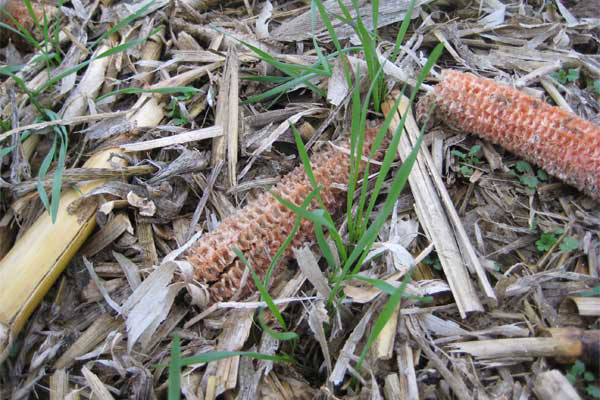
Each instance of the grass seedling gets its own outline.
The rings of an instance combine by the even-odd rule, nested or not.
[[[384,81],[384,76],[380,71],[382,66],[376,51],[379,45],[380,39],[377,33],[377,25],[379,18],[379,1],[372,2],[372,16],[375,28],[371,31],[367,29],[360,11],[358,1],[352,0],[355,17],[343,2],[338,0],[338,5],[342,15],[335,15],[336,18],[352,27],[361,43],[359,47],[343,48],[335,30],[330,16],[321,0],[311,0],[311,20],[313,32],[313,42],[318,61],[312,65],[307,66],[284,63],[266,52],[246,42],[236,39],[247,48],[251,50],[263,61],[268,63],[286,75],[286,77],[245,77],[244,79],[257,80],[270,83],[278,83],[278,86],[258,95],[249,97],[243,104],[261,101],[274,96],[282,95],[303,85],[321,97],[325,97],[326,93],[311,81],[320,78],[330,78],[332,74],[332,66],[329,62],[335,57],[340,57],[349,88],[353,77],[351,66],[345,54],[362,51],[367,64],[368,76],[372,86],[373,110],[380,112],[381,103],[386,93]],[[336,51],[329,55],[325,55],[316,38],[315,25],[317,9],[335,47]],[[394,61],[398,56],[401,44],[408,29],[415,0],[411,0],[408,6],[406,15],[398,32],[390,60]]]
[[[181,358],[181,342],[179,337],[175,336],[171,345],[171,358],[168,367],[168,400],[179,400],[181,392],[181,370],[183,367],[197,364],[203,364],[236,356],[243,356],[253,358],[259,360],[263,360],[284,363],[292,363],[294,360],[287,356],[262,354],[262,353],[238,351],[224,352],[211,352],[194,356]],[[159,368],[161,365],[157,365]]]
[[[242,252],[236,247],[234,247],[233,250],[238,257],[246,266],[250,271],[253,280],[260,294],[262,301],[266,302],[267,306],[276,318],[283,329],[287,330],[286,324],[282,316],[269,293],[266,287],[260,279]],[[286,332],[289,334],[285,337],[297,339],[297,334],[290,332]],[[262,319],[262,313],[261,315],[261,325],[266,326],[266,325]]]
[[[54,137],[49,151],[44,158],[38,172],[38,181],[37,186],[40,199],[50,214],[54,224],[56,219],[62,184],[62,174],[64,169],[69,140],[68,133],[65,127],[61,125],[54,125],[53,129]],[[11,66],[0,68],[0,74],[13,79],[19,88],[23,91],[39,113],[39,119],[49,121],[61,119],[52,109],[52,105],[43,104],[38,100],[39,96],[51,88],[62,79],[81,70],[95,60],[125,51],[142,43],[160,30],[156,29],[147,36],[114,47],[68,69],[51,77],[37,90],[30,90],[27,85],[16,73],[19,70]],[[55,164],[54,177],[50,200],[43,186],[43,181],[54,162]],[[188,92],[197,90],[193,88],[162,88],[155,90],[162,93]],[[8,155],[13,151],[13,145],[0,149],[0,155]],[[139,88],[131,92],[137,94]],[[47,18],[43,20],[48,24]],[[20,140],[24,140],[23,135]]]
[[[331,282],[333,286],[328,302],[331,307],[338,298],[342,283],[352,279],[358,279],[373,285],[389,295],[364,348],[358,363],[359,369],[369,349],[405,295],[405,289],[411,274],[406,274],[400,286],[395,287],[383,281],[362,276],[358,273],[367,254],[393,209],[396,201],[405,186],[424,136],[422,131],[409,156],[395,173],[380,211],[372,218],[379,197],[396,157],[395,150],[402,134],[408,113],[404,114],[388,145],[374,187],[369,197],[367,187],[371,160],[385,141],[385,137],[399,104],[398,100],[376,134],[373,147],[363,158],[367,117],[370,105],[379,110],[383,96],[383,67],[379,62],[375,51],[378,39],[376,30],[368,31],[360,16],[357,2],[353,3],[357,16],[355,20],[340,1],[340,7],[343,15],[337,18],[351,25],[360,38],[369,68],[370,86],[365,96],[361,99],[360,84],[360,74],[352,72],[345,54],[356,49],[343,49],[321,0],[313,0],[310,5],[313,22],[318,9],[337,51],[327,56],[313,38],[318,61],[310,66],[300,66],[283,63],[275,57],[245,42],[240,42],[264,60],[288,76],[282,77],[256,77],[252,79],[280,85],[246,101],[260,101],[283,93],[302,84],[319,94],[325,95],[312,87],[311,79],[331,76],[332,67],[329,63],[333,57],[341,57],[352,94],[352,113],[350,143],[350,176],[346,209],[351,243],[344,243],[331,215],[325,210],[306,150],[296,129],[292,126],[300,158],[313,190],[299,206],[273,193],[278,201],[293,211],[296,216],[293,229],[274,257],[264,279],[261,281],[240,249],[234,249],[237,256],[248,268],[261,296],[285,333],[280,333],[267,326],[261,310],[258,320],[264,331],[280,340],[297,339],[297,334],[287,331],[285,320],[275,305],[267,290],[274,267],[290,244],[298,229],[302,218],[313,222],[318,246],[330,269]],[[414,101],[421,85],[442,52],[443,48],[441,44],[434,49],[419,76],[410,96],[410,105]],[[410,11],[403,23],[392,54],[396,57],[410,21]],[[329,234],[336,246],[341,264],[341,268],[335,265],[335,258],[325,238],[325,231]],[[232,353],[208,353],[212,360],[222,358],[219,354],[240,355],[250,353],[236,352]],[[357,189],[360,193],[355,213],[354,195]],[[320,208],[308,209],[314,199]],[[193,358],[197,362],[206,362],[206,358]],[[372,4],[377,15],[378,1]],[[428,299],[416,298],[422,302]],[[410,10],[415,2],[411,1]],[[375,24],[378,17],[374,14]],[[183,359],[181,365],[187,362]]]

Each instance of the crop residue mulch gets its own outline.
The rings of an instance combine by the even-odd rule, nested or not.
[[[0,367],[0,399],[53,398],[166,398],[173,339],[179,337],[182,358],[216,351],[247,351],[293,358],[292,364],[239,356],[181,368],[181,398],[322,398],[499,399],[600,398],[599,334],[600,210],[598,202],[505,150],[436,121],[426,133],[423,154],[372,249],[376,254],[363,265],[361,274],[399,286],[411,263],[416,265],[402,301],[373,344],[360,371],[354,369],[388,296],[372,285],[355,279],[343,285],[343,302],[327,305],[330,273],[317,246],[295,248],[268,291],[278,303],[288,329],[299,335],[299,340],[279,340],[258,324],[259,297],[235,298],[216,304],[179,256],[189,241],[199,238],[269,188],[300,163],[290,123],[295,124],[311,153],[348,133],[351,119],[351,99],[339,59],[332,59],[332,77],[316,76],[308,83],[290,86],[286,94],[247,102],[277,86],[287,75],[259,58],[249,45],[292,67],[317,63],[313,37],[329,55],[336,50],[324,23],[311,20],[310,2],[269,2],[196,0],[120,2],[76,0],[62,4],[35,5],[35,12],[61,19],[60,62],[34,62],[36,50],[21,38],[1,30],[0,67],[25,64],[15,75],[35,91],[50,79],[109,49],[123,45],[123,51],[95,60],[44,89],[36,101],[57,114],[59,123],[38,120],[39,111],[14,78],[0,77],[0,259],[45,210],[39,195],[40,186],[50,193],[60,145],[52,127],[62,125],[68,134],[62,192],[86,180],[102,178],[103,182],[72,205],[71,211],[83,219],[92,206],[96,227],[30,317]],[[492,78],[600,125],[600,25],[598,1],[469,2],[418,1],[399,57],[384,75],[393,97],[406,81],[412,85],[434,46],[441,41],[446,49],[423,87],[419,98],[439,80],[441,69],[450,68]],[[381,1],[378,22],[382,57],[388,56],[409,2],[400,0]],[[334,19],[342,46],[351,47],[359,43],[351,27]],[[19,2],[0,0],[0,4],[20,14],[25,26],[41,38]],[[399,145],[396,171],[419,132],[407,127],[407,142]],[[348,54],[349,63],[365,78],[367,69],[362,52]],[[37,175],[53,145],[57,154],[42,182]],[[107,165],[88,163],[92,155],[107,151],[115,153]],[[110,35],[102,35],[142,7],[144,12]],[[16,144],[26,131],[36,132],[9,154],[2,151]],[[275,330],[278,321],[267,311],[263,319]],[[344,234],[346,215],[338,212],[336,223]],[[371,3],[361,1],[362,16],[371,15]],[[196,91],[164,92],[173,87],[195,87]],[[124,88],[153,89],[149,93],[134,90],[111,93]],[[562,392],[547,391],[559,383]],[[369,119],[383,118],[383,114],[371,113]],[[393,176],[383,183],[386,192]]]

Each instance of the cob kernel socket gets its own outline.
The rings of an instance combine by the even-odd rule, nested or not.
[[[441,80],[419,105],[420,116],[433,103],[436,107],[435,114],[437,118],[453,127],[479,136],[499,145],[525,159],[541,167],[549,173],[570,184],[596,199],[600,198],[600,127],[580,118],[565,110],[548,104],[507,86],[498,84],[491,80],[477,77],[472,74],[449,70],[443,70]]]
[[[264,276],[276,252],[292,230],[294,225],[296,214],[281,204],[270,192],[266,192],[234,214],[224,219],[216,230],[206,234],[184,253],[184,258],[194,266],[196,279],[207,287],[210,294],[211,302],[222,301],[231,298],[240,288],[241,280],[245,267],[232,250],[235,245],[242,251],[259,277]],[[350,161],[349,155],[331,146],[327,147],[311,156],[311,164],[317,185],[321,187],[320,195],[325,207],[331,213],[335,212],[344,202],[347,192],[333,187],[334,183],[348,184]],[[281,197],[300,206],[312,190],[310,182],[304,171],[304,167],[300,165],[282,179],[271,191]],[[298,247],[305,241],[313,239],[312,223],[307,220],[302,220],[299,230],[284,254],[286,258],[292,255],[292,247]],[[364,153],[368,154],[379,128],[370,126],[365,133]],[[251,277],[240,293],[243,297],[255,289]],[[348,139],[341,142],[342,147],[349,148]],[[314,199],[309,208],[314,209],[319,205]],[[374,158],[381,158],[384,152],[378,151]]]

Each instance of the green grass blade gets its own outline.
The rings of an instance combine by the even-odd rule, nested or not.
[[[323,97],[327,96],[325,92],[309,82],[308,81],[318,76],[312,73],[308,73],[310,74],[303,75],[293,79],[282,85],[278,86],[263,93],[250,97],[240,104],[245,105],[252,103],[261,101],[266,99],[280,94],[285,93],[296,86],[304,83],[316,93]]]
[[[320,209],[309,211],[301,207],[297,206],[293,203],[289,201],[274,193],[272,193],[275,198],[280,202],[290,209],[303,218],[307,219],[314,223],[322,225],[330,229],[335,229],[335,226],[330,223],[325,216],[325,211]]]
[[[411,21],[412,13],[414,8],[415,0],[411,0],[407,8],[406,13],[400,28],[398,32],[393,50],[389,59],[391,62],[395,62],[397,57],[399,53],[400,47],[403,41],[404,41],[404,37],[408,29],[409,25]]]
[[[375,112],[379,112],[382,97],[383,79],[375,77],[380,67],[376,52],[377,45],[370,32],[369,32],[364,24],[359,8],[358,2],[355,0],[352,1],[356,14],[356,24],[354,29],[362,44],[370,80],[375,86],[376,90],[373,91],[373,101]]]
[[[250,357],[255,359],[278,362],[289,363],[293,362],[292,358],[275,355],[269,355],[255,352],[235,351],[229,352],[212,352],[190,357],[188,357],[181,359],[181,366],[187,366],[195,364],[201,364],[236,356],[243,356]]]
[[[353,263],[357,262],[354,274],[359,270],[362,260],[371,247],[383,225],[392,211],[396,200],[403,189],[413,166],[422,141],[424,137],[422,133],[414,146],[410,154],[397,172],[394,179],[383,207],[373,222],[358,242],[344,265],[341,275],[335,284],[334,288],[331,292],[328,301],[331,305],[332,300],[337,296],[342,282],[346,277]]]
[[[253,76],[247,75],[249,76],[241,76],[240,79],[251,81],[254,81],[268,83],[272,83],[279,84],[284,83],[292,79],[292,78],[288,77],[274,76]]]
[[[136,46],[141,43],[142,43],[157,32],[159,29],[152,31],[147,37],[140,38],[117,46],[102,53],[96,57],[92,59],[87,60],[68,69],[54,76],[41,86],[34,94],[38,95],[43,92],[50,87],[67,76],[80,70],[85,67],[94,60],[109,56]]]
[[[7,11],[2,7],[0,7],[0,13],[6,16],[17,29],[17,32],[13,28],[3,24],[3,26],[7,26],[12,31],[17,33],[24,38],[29,45],[33,47],[37,50],[41,50],[41,47],[38,42],[24,26],[17,20]]]
[[[60,145],[56,169],[54,175],[51,192],[52,194],[50,212],[52,219],[52,223],[55,223],[58,212],[58,208],[60,200],[60,195],[62,187],[62,177],[65,166],[65,162],[68,145],[68,133],[63,125],[53,126],[54,134],[60,138]],[[46,116],[51,120],[58,120],[59,118],[57,114],[50,110],[45,110]]]
[[[320,47],[316,38],[316,12],[315,1],[313,0],[311,2],[311,21],[312,35],[313,45],[317,54],[320,64],[323,68],[325,72],[328,76],[332,76],[332,71],[327,59],[324,55],[323,51]]]
[[[59,204],[62,185],[62,176],[65,168],[65,164],[66,154],[68,146],[68,140],[66,135],[61,135],[57,132],[62,128],[64,131],[64,126],[59,127],[55,126],[54,128],[55,132],[59,136],[60,140],[60,146],[58,155],[57,164],[52,185],[52,189],[51,210],[52,222],[55,223],[58,212],[58,208]]]
[[[372,278],[360,275],[351,275],[348,279],[355,279],[371,284],[372,286],[389,295],[393,295],[397,288],[385,281],[380,279]],[[414,300],[427,303],[431,303],[434,299],[430,296],[420,296],[406,295],[402,296],[407,299]]]
[[[299,335],[294,332],[279,332],[269,327],[266,323],[264,319],[264,311],[262,308],[259,312],[258,319],[259,324],[264,331],[272,337],[277,340],[284,341],[295,340],[299,339]]]
[[[20,36],[25,40],[28,41],[28,39],[20,30],[16,29],[9,25],[4,23],[0,22],[0,28],[10,31]],[[1,11],[5,12],[4,10]]]
[[[294,134],[296,144],[304,169],[313,189],[315,191],[318,187],[311,165],[309,157],[301,137],[295,126],[291,123],[290,125]],[[345,247],[343,243],[342,239],[336,229],[328,229],[335,243],[342,260],[345,260],[347,256]],[[319,192],[317,192],[317,198],[320,206],[324,211],[325,218],[330,222],[331,226],[334,226],[334,222],[330,214],[325,207]]]
[[[266,302],[268,307],[275,316],[279,322],[281,327],[285,330],[287,329],[285,322],[279,310],[274,303],[272,298],[252,267],[249,262],[241,251],[234,245],[233,250],[238,257],[247,267],[250,271],[252,277],[261,295],[262,300]]]
[[[314,229],[317,243],[322,253],[328,264],[332,269],[336,268],[334,258],[330,248],[327,242],[321,225],[315,224]]]
[[[24,3],[27,9],[29,16],[32,20],[37,30],[41,32],[42,30],[39,23],[37,16],[34,11],[30,0],[23,0]]]
[[[401,284],[388,299],[375,323],[363,349],[359,360],[355,369],[360,372],[360,369],[369,349],[370,349],[375,340],[393,315],[395,310],[401,302],[405,290],[411,275],[410,270],[404,277]]]
[[[364,138],[366,131],[366,122],[368,110],[368,107],[372,93],[377,90],[377,82],[383,71],[382,65],[372,80],[364,101],[360,115],[359,126],[359,139],[356,152],[360,156],[357,158],[356,171],[360,171],[361,158],[364,153]],[[361,225],[360,222],[362,218],[364,206],[366,199],[370,162],[367,160],[363,175],[363,179],[356,217],[353,224],[354,229],[354,238],[359,237],[362,233]],[[371,150],[377,150],[374,148]]]
[[[352,214],[354,194],[358,178],[358,172],[356,169],[356,158],[361,156],[357,154],[357,143],[360,133],[361,104],[360,93],[360,71],[357,69],[352,95],[351,135],[350,140],[350,171],[348,183],[347,198],[347,217],[348,231],[352,236],[355,230],[354,225],[354,219]]]
[[[342,55],[343,51],[340,42],[334,29],[328,14],[321,0],[313,0],[317,7],[321,16],[322,20],[325,25],[330,37],[333,42],[338,54]],[[349,87],[351,85],[352,77],[351,70],[347,58],[342,56],[342,63],[347,81]]]
[[[54,158],[55,153],[58,140],[57,135],[54,135],[53,143],[50,149],[46,155],[40,166],[38,173],[37,187],[40,198],[44,206],[48,210],[49,214],[51,212],[50,207],[48,196],[43,186],[43,181]]]
[[[181,355],[181,347],[180,340],[179,336],[175,336],[172,342],[171,351],[171,359],[169,364],[168,385],[168,400],[176,400],[180,399],[181,389],[181,369],[183,365]]]
[[[119,31],[126,26],[131,22],[144,15],[149,8],[154,4],[155,0],[150,0],[149,2],[141,7],[132,14],[120,21],[113,27],[105,32],[97,39],[91,44],[91,48],[94,48],[106,38],[115,33]]]
[[[378,26],[379,10],[379,0],[372,0],[372,11],[373,31],[373,37],[377,37]]]
[[[281,245],[273,258],[265,276],[264,283],[265,286],[268,286],[271,277],[275,267],[283,255],[285,251],[291,244],[300,226],[301,220],[302,220],[300,216],[296,214],[294,225],[292,229],[288,235],[286,239]],[[320,188],[316,188],[310,193],[302,203],[301,207],[305,209],[319,193]]]
[[[25,65],[26,64],[22,64],[18,65],[10,65],[0,68],[0,74],[12,77],[13,76],[12,74],[19,72]],[[2,27],[2,25],[0,22],[0,27]]]
[[[0,151],[0,159],[1,159],[11,153],[15,146],[13,145],[5,148],[1,148]]]
[[[297,76],[305,74],[307,72],[311,72],[320,75],[327,76],[327,74],[321,69],[315,67],[315,65],[310,66],[286,64],[278,60],[267,52],[251,44],[232,35],[228,32],[222,30],[215,26],[211,26],[214,30],[231,38],[251,50],[262,60],[270,64],[284,73],[293,76]]]
[[[167,87],[151,89],[135,88],[126,88],[120,89],[110,92],[98,97],[95,102],[101,101],[113,95],[126,94],[156,93],[167,94],[185,94],[196,93],[200,91],[199,89],[193,87],[185,86],[181,86],[177,87]]]
[[[24,81],[16,75],[11,72],[9,68],[0,68],[0,74],[11,77],[16,83],[19,87],[28,97],[31,102],[39,113],[43,115],[44,113],[44,109],[37,100],[36,94],[29,90],[29,89]]]
[[[404,113],[386,152],[377,178],[375,184],[365,216],[364,223],[366,224],[375,205],[375,202],[378,196],[389,171],[392,163],[395,157],[395,152],[404,128],[405,123],[408,113]],[[420,87],[441,54],[443,50],[443,44],[439,43],[434,49],[430,55],[423,69],[418,77],[416,85],[412,92],[409,100],[409,104],[413,103]],[[388,126],[392,115],[397,109],[399,103],[397,99],[394,105],[394,109],[383,123]]]

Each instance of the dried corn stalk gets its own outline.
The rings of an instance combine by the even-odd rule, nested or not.
[[[208,288],[212,301],[221,301],[231,298],[239,288],[245,267],[232,250],[235,245],[242,251],[259,276],[263,276],[276,252],[292,230],[296,215],[276,199],[271,192],[265,192],[235,214],[223,220],[218,229],[205,235],[202,239],[187,250],[184,256],[195,268],[196,278]],[[333,187],[334,183],[347,183],[349,175],[350,156],[339,149],[330,148],[312,155],[311,164],[317,185],[321,186],[320,196],[329,213],[335,211],[345,198],[345,191]],[[300,206],[312,189],[310,182],[302,166],[298,166],[283,178],[280,183],[273,188],[272,192]],[[292,247],[298,247],[305,241],[313,237],[312,223],[304,219],[291,245],[286,250],[285,257],[292,256]],[[370,127],[365,134],[365,142],[364,149],[370,149],[378,131],[377,127]],[[254,287],[250,281],[242,290],[242,295],[248,294]],[[340,146],[348,148],[348,141],[344,141]],[[315,199],[310,207],[314,208],[318,205]],[[383,152],[378,152],[376,158],[382,156]]]
[[[565,110],[545,103],[512,88],[498,84],[491,80],[452,70],[443,70],[441,81],[419,106],[420,115],[433,102],[436,106],[436,116],[451,126],[480,136],[500,145],[523,158],[543,168],[549,173],[585,192],[596,199],[600,199],[600,127],[588,122]]]

